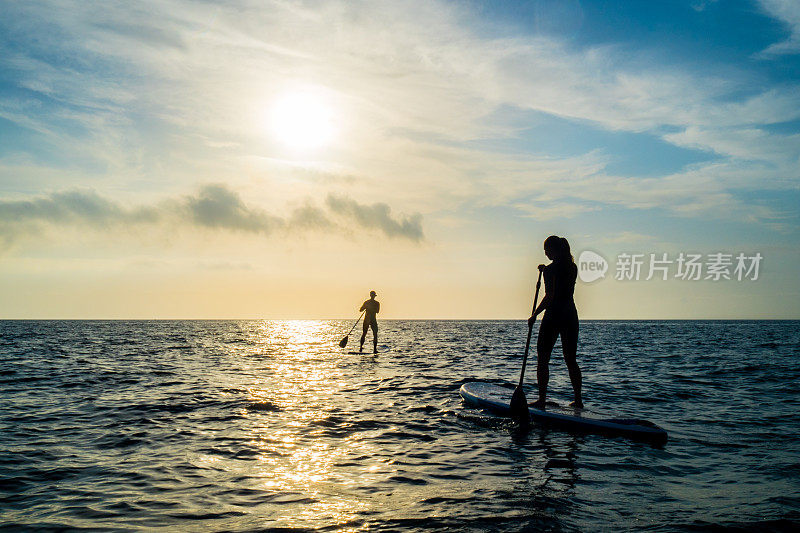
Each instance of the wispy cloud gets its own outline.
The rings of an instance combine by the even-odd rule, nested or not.
[[[775,135],[759,128],[725,128],[707,129],[695,127],[685,129],[679,133],[664,135],[665,139],[676,145],[704,150],[742,160],[755,161],[768,161],[781,166],[795,162],[800,155],[800,135]]]
[[[776,56],[786,54],[793,54],[800,53],[800,3],[794,0],[759,0],[762,7],[769,15],[783,23],[787,28],[789,35],[786,40],[773,44],[766,49],[760,54],[764,57]]]

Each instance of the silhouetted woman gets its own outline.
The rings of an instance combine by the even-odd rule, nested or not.
[[[574,401],[570,405],[583,408],[581,393],[582,377],[576,359],[578,331],[578,317],[573,297],[577,274],[577,268],[572,257],[568,241],[564,237],[550,236],[544,242],[544,254],[553,261],[548,265],[538,265],[543,273],[546,295],[528,322],[533,322],[535,316],[544,311],[544,315],[541,321],[537,344],[537,376],[539,397],[532,407],[543,409],[546,404],[546,396],[549,377],[549,362],[552,350],[560,334],[564,357],[574,392]]]

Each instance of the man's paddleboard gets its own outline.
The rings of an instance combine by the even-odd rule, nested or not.
[[[667,442],[667,432],[662,428],[646,420],[630,419],[603,418],[581,409],[553,406],[548,402],[547,410],[529,408],[531,420],[539,425],[560,427],[569,430],[584,432],[618,435],[662,445]],[[489,383],[479,382],[470,382],[461,386],[460,394],[466,403],[472,406],[484,409],[502,416],[511,416],[510,403],[513,389]]]

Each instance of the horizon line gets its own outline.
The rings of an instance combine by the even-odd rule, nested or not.
[[[72,321],[101,322],[116,321],[120,322],[151,321],[173,322],[188,321],[312,321],[352,321],[353,317],[325,318],[74,318],[8,318],[0,317],[0,322],[46,321]],[[582,322],[648,321],[694,321],[738,321],[742,322],[749,321],[800,321],[800,317],[796,318],[759,318],[755,317],[747,318],[687,318],[578,318]],[[476,322],[482,321],[489,322],[513,322],[526,321],[527,318],[394,318],[382,318],[381,322],[399,321]]]

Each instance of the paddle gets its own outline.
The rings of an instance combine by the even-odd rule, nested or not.
[[[366,311],[363,311],[348,333],[339,343],[340,348],[345,348],[348,342],[349,338],[349,334],[354,330],[358,323],[361,319],[365,312]]]
[[[536,285],[532,314],[534,318],[529,324],[522,366],[518,385],[512,395],[510,406],[512,416],[518,417],[527,422],[528,416],[528,404],[523,389],[523,382],[529,350],[533,327],[535,320],[535,314],[542,275],[542,271],[540,269]]]

